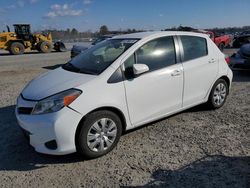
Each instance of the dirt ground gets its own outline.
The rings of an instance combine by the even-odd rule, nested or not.
[[[105,156],[94,160],[84,161],[76,154],[64,156],[50,156],[38,154],[29,146],[18,127],[14,113],[15,101],[22,89],[31,79],[44,72],[55,68],[69,59],[69,52],[44,54],[33,53],[17,56],[11,56],[4,53],[0,54],[0,187],[120,187],[140,187],[144,186],[165,187],[233,187],[237,188],[250,187],[250,72],[234,72],[234,79],[230,95],[224,107],[214,111],[207,110],[204,106],[199,106],[162,120],[144,126],[123,135],[118,145],[112,152]]]

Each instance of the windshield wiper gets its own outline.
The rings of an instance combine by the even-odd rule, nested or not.
[[[75,72],[80,72],[80,69],[76,67],[72,64],[70,63],[66,63],[68,64],[64,64],[62,67],[67,70]]]
[[[66,70],[74,72],[86,74],[97,75],[97,73],[96,72],[83,68],[85,69],[81,69],[76,67],[72,64],[70,63],[66,63],[68,64],[65,64],[61,67],[64,68]]]

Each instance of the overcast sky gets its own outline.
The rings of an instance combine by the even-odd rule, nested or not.
[[[72,28],[74,27],[80,31],[90,30],[95,31],[99,29],[101,25],[107,25],[110,30],[114,30],[131,28],[151,30],[158,30],[181,25],[186,26],[190,26],[201,29],[205,28],[235,26],[239,26],[250,25],[250,0],[53,0],[0,0],[0,29],[3,30],[5,24],[11,25],[15,23],[30,23],[33,30],[54,28],[61,29]]]

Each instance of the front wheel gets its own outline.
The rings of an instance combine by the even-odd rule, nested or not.
[[[228,85],[226,81],[224,79],[220,79],[216,81],[212,89],[207,103],[211,108],[215,109],[219,108],[223,106],[227,98],[229,91]]]
[[[111,151],[117,144],[122,133],[122,124],[120,118],[114,113],[110,111],[96,111],[86,116],[86,117],[82,124],[78,135],[76,135],[76,147],[78,152],[85,158],[90,159],[99,157],[104,155]]]
[[[38,51],[43,53],[47,53],[51,52],[52,48],[52,47],[51,43],[47,41],[43,41],[44,42],[40,42],[38,45]]]
[[[9,50],[11,54],[15,55],[19,55],[24,53],[25,49],[25,48],[23,44],[19,42],[13,42],[10,47],[10,50]]]

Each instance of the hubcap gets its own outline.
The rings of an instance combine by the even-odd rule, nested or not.
[[[213,99],[215,104],[219,106],[223,103],[226,97],[226,91],[227,93],[226,88],[226,87],[223,83],[219,83],[216,87],[214,91]]]
[[[18,52],[21,50],[17,47],[15,47],[15,51]]]
[[[114,121],[108,118],[102,118],[95,122],[90,128],[88,132],[87,138],[87,142],[89,149],[95,152],[101,152],[108,149],[114,143],[117,133],[117,127]]]

